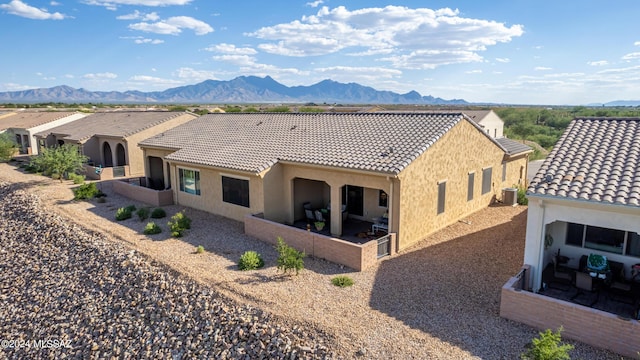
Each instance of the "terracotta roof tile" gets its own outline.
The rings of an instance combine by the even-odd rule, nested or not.
[[[640,118],[576,118],[570,124],[531,182],[528,190],[529,194],[547,195],[582,200],[614,204],[636,206],[640,206]]]
[[[172,160],[258,173],[279,161],[284,161],[397,174],[424,152],[460,121],[467,121],[478,126],[461,113],[339,113],[209,114],[141,142],[142,146],[179,149],[166,157]]]

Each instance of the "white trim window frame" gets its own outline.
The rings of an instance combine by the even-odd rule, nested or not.
[[[200,170],[178,167],[179,187],[180,191],[188,194],[200,196],[201,195],[200,182]]]

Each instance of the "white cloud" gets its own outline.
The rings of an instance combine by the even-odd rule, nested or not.
[[[248,66],[252,65],[256,63],[256,59],[254,57],[247,55],[229,54],[224,55],[220,55],[211,57],[217,61],[225,62],[240,66]]]
[[[51,1],[50,4],[52,6],[59,6],[62,4],[56,1]]]
[[[349,82],[367,82],[369,83],[379,81],[382,79],[390,79],[398,77],[403,73],[399,70],[380,67],[360,67],[338,66],[334,66],[332,67],[326,67],[313,69],[313,73],[323,74],[322,78],[329,78],[336,81]]]
[[[152,12],[147,14],[139,12],[140,11],[136,10],[133,13],[119,16],[116,17],[116,19],[121,20],[135,20],[152,21],[156,21],[160,19],[160,18],[156,12]]]
[[[150,44],[155,45],[164,43],[164,40],[158,39],[140,38],[142,39],[137,39],[133,41],[137,44]]]
[[[508,58],[497,58],[495,59],[497,62],[504,63],[509,63],[510,61],[510,59]]]
[[[221,44],[213,45],[206,48],[203,50],[226,54],[247,55],[253,55],[258,53],[255,49],[246,47],[242,48],[239,48],[232,44],[222,43]]]
[[[632,60],[639,59],[640,57],[640,52],[635,52],[627,54],[622,57],[622,60]]]
[[[434,50],[419,50],[405,55],[393,56],[381,59],[384,60],[389,61],[395,66],[399,68],[414,69],[434,69],[439,66],[460,63],[482,62],[483,58],[477,53],[470,51],[456,51]]]
[[[324,3],[325,2],[321,0],[317,0],[315,1],[306,3],[306,5],[311,7],[315,8]]]
[[[163,88],[170,86],[182,85],[185,84],[181,81],[150,76],[144,75],[135,75],[128,79],[127,83],[132,86],[146,87]]]
[[[357,56],[384,54],[392,55],[383,60],[392,62],[394,66],[412,68],[434,68],[444,64],[480,61],[482,57],[478,53],[495,44],[507,42],[523,34],[523,27],[519,25],[508,26],[494,21],[460,17],[458,10],[446,9],[435,10],[424,8],[413,9],[400,6],[389,6],[382,8],[367,8],[351,11],[343,6],[331,9],[325,6],[318,10],[317,14],[304,17],[300,20],[264,27],[245,35],[267,41],[257,46],[263,51],[274,54],[297,57],[331,54],[350,48]],[[428,64],[421,64],[426,57]]]
[[[609,64],[610,63],[606,60],[601,60],[599,61],[591,61],[587,62],[588,65],[593,66],[604,66]]]
[[[118,6],[122,5],[141,6],[158,7],[180,5],[185,5],[189,4],[193,0],[107,0],[103,1],[99,0],[86,0],[82,2],[89,5],[102,6],[110,10],[116,10]]]
[[[280,74],[308,75],[309,71],[304,71],[294,68],[282,68],[267,64],[262,64],[257,62],[255,57],[247,55],[229,54],[213,56],[212,59],[217,61],[229,63],[239,67],[238,74],[242,75],[271,76],[275,78]]]
[[[635,42],[634,43],[635,46],[640,46],[640,41],[637,41]]]
[[[553,69],[549,67],[545,67],[539,66],[534,68],[535,71],[548,71]]]
[[[13,83],[4,83],[0,85],[1,92],[2,91],[19,91],[33,89],[38,87],[39,86],[25,85]]]
[[[61,20],[69,17],[58,12],[52,13],[43,8],[37,8],[29,5],[19,0],[13,0],[7,4],[0,4],[0,8],[6,11],[7,13],[31,19],[40,20]]]
[[[103,73],[89,73],[82,76],[83,78],[88,79],[94,79],[98,80],[105,79],[113,79],[117,78],[117,75],[113,73],[107,72]]]
[[[194,31],[196,35],[204,35],[214,31],[213,28],[204,22],[187,16],[176,16],[178,17],[173,17],[153,23],[146,22],[142,22],[129,25],[130,29],[160,34],[171,35],[177,35],[181,33],[183,29],[190,29]]]
[[[472,70],[464,72],[467,74],[479,74],[483,72],[482,70],[476,69],[477,70]]]
[[[213,71],[201,70],[197,70],[190,68],[183,68],[178,69],[173,75],[188,82],[195,81],[201,82],[202,81],[212,79],[216,79],[215,73]]]

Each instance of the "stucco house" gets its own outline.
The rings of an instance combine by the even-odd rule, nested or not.
[[[314,208],[338,208],[334,204],[343,204],[348,216],[339,211],[331,211],[327,216],[331,235],[339,238],[343,233],[343,221],[368,221],[388,214],[388,232],[397,235],[397,248],[402,249],[502,197],[503,188],[524,183],[530,148],[505,138],[509,148],[492,138],[467,116],[461,113],[411,113],[308,113],[260,114],[208,114],[186,124],[144,140],[139,145],[144,151],[147,178],[172,184],[174,202],[241,221],[256,214],[271,222],[290,225],[305,218],[305,202]]]
[[[94,113],[80,120],[57,126],[35,134],[39,147],[48,147],[70,143],[79,146],[83,154],[90,158],[86,173],[88,177],[96,179],[109,179],[114,177],[133,176],[139,176],[144,174],[143,154],[137,143],[144,139],[195,119],[196,115],[185,112],[147,111],[116,111]]]
[[[503,288],[501,310],[503,316],[541,328],[565,327],[564,335],[598,346],[608,348],[624,355],[635,356],[640,349],[640,325],[637,320],[620,319],[633,316],[633,289],[639,298],[637,283],[635,290],[631,279],[635,264],[640,264],[640,118],[576,118],[570,124],[529,185],[527,194],[529,201],[524,261],[527,274],[523,280],[524,289],[532,292],[514,292],[508,285]],[[612,283],[619,282],[631,301],[627,313],[617,315],[535,294],[546,292],[545,275],[554,262],[567,269],[573,269],[573,283],[567,291],[578,294],[577,272],[588,272],[594,283],[594,289],[609,294]],[[591,254],[605,256],[611,269],[604,275],[585,268],[585,262]],[[609,303],[609,299],[603,296],[596,299],[596,307]]]
[[[13,135],[18,145],[20,154],[38,155],[38,147],[33,145],[36,144],[35,134],[85,117],[87,113],[73,112],[39,111],[21,111],[17,112],[10,112],[0,115],[0,133],[6,132]]]

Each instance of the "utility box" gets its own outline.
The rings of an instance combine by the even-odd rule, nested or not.
[[[517,191],[519,191],[515,188],[507,188],[503,189],[503,203],[506,205],[515,206],[518,204],[517,201]]]

